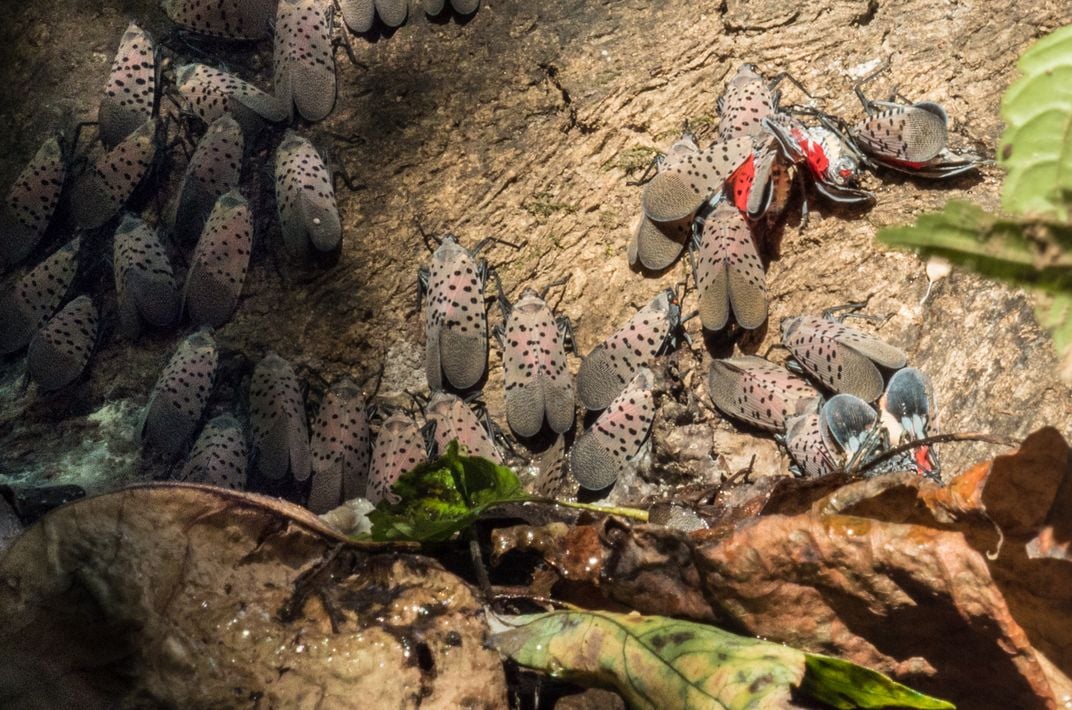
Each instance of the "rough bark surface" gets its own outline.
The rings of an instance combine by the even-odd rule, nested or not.
[[[754,62],[769,74],[788,70],[829,110],[851,118],[861,111],[850,89],[854,79],[888,58],[892,70],[873,88],[941,102],[952,118],[953,143],[975,142],[992,151],[1000,132],[999,98],[1015,75],[1014,60],[1033,39],[1072,19],[1066,2],[839,1],[823,3],[747,2],[504,2],[485,3],[470,21],[429,22],[420,16],[374,44],[354,38],[362,68],[338,54],[339,98],[333,115],[305,131],[362,189],[339,192],[345,235],[341,258],[330,268],[295,267],[281,255],[269,189],[253,196],[260,224],[253,266],[237,316],[218,335],[230,357],[216,409],[241,392],[251,364],[270,347],[290,359],[318,393],[322,379],[368,374],[387,362],[382,392],[393,398],[423,388],[421,327],[413,312],[415,268],[429,256],[415,225],[436,232],[453,230],[469,245],[490,234],[522,244],[518,251],[497,244],[487,253],[510,293],[570,276],[552,303],[574,319],[580,352],[586,353],[662,287],[685,280],[684,261],[656,279],[629,270],[624,252],[639,208],[639,190],[625,184],[644,149],[665,148],[685,118],[711,136],[717,94],[742,61]],[[934,378],[941,430],[986,430],[1017,436],[1048,423],[1070,434],[1072,399],[1057,379],[1055,354],[1023,293],[959,273],[935,284],[928,298],[924,265],[913,255],[885,250],[873,240],[877,227],[904,222],[957,196],[997,208],[1000,172],[986,167],[980,176],[940,185],[896,177],[868,180],[879,200],[871,211],[848,211],[813,201],[810,224],[802,231],[791,218],[768,272],[772,301],[770,325],[736,344],[743,351],[764,354],[776,341],[781,317],[866,299],[869,312],[892,315],[880,331]],[[0,108],[3,154],[0,181],[7,186],[47,132],[72,120],[93,118],[117,39],[132,16],[182,54],[188,49],[153,2],[50,2],[23,3],[6,16],[0,74],[8,98]],[[94,358],[88,383],[43,404],[15,391],[21,363],[7,365],[0,471],[40,470],[46,479],[66,476],[64,456],[93,436],[104,438],[113,478],[88,487],[99,489],[138,475],[128,437],[85,419],[108,402],[123,400],[136,412],[176,342],[173,334],[156,334],[132,344],[109,337]],[[783,472],[786,464],[772,440],[740,431],[710,412],[702,383],[711,355],[729,355],[731,344],[697,339],[693,351],[674,360],[684,383],[656,426],[654,480],[667,468],[673,480],[716,481],[757,457],[756,473]],[[195,44],[267,86],[270,45]],[[493,347],[485,395],[492,417],[503,423],[501,357]],[[944,449],[946,469],[956,471],[991,451],[982,445],[959,445]],[[97,265],[86,284],[109,308],[110,271]],[[246,180],[265,179],[263,154],[246,170]],[[787,101],[805,100],[787,85]]]

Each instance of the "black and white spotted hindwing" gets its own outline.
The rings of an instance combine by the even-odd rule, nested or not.
[[[195,433],[211,394],[218,361],[218,352],[211,331],[206,329],[193,333],[181,342],[157,381],[150,396],[141,425],[140,436],[142,442],[172,458],[177,456]]]
[[[77,271],[79,250],[81,243],[80,238],[76,238],[55,252],[19,280],[12,291],[0,298],[0,355],[6,355],[17,351],[28,344],[34,334],[56,311],[65,298]]]
[[[133,22],[122,37],[98,111],[98,128],[101,141],[109,149],[114,147],[153,116],[156,102],[157,69],[156,52],[152,37]]]
[[[230,320],[237,306],[248,268],[252,247],[253,226],[248,202],[235,190],[220,196],[210,215],[192,257],[183,293],[183,303],[192,323],[218,328]]]
[[[750,330],[758,328],[766,321],[768,305],[765,271],[754,242],[751,229],[746,219],[730,201],[723,200],[706,219],[693,253],[694,274],[699,294],[699,311],[703,327],[714,332],[720,330],[728,324],[731,313],[742,328]]]
[[[590,429],[582,434],[573,446],[570,463],[573,475],[582,487],[589,490],[601,490],[614,483],[625,468],[629,459],[635,456],[648,436],[654,415],[654,400],[652,391],[654,376],[647,367],[639,367],[635,376],[599,417]]]
[[[575,413],[573,378],[568,369],[563,341],[550,308],[534,289],[526,288],[513,306],[506,324],[504,342],[504,359],[507,417],[510,427],[521,437],[533,437],[541,430],[545,416],[553,432],[563,433],[572,427]]]
[[[620,329],[591,351],[581,364],[577,377],[577,393],[582,403],[590,410],[600,410],[606,408],[634,377],[638,368],[650,364],[668,342],[680,324],[680,309],[673,291],[668,289],[659,293],[652,302],[640,310]]]
[[[229,114],[224,114],[212,123],[198,143],[185,171],[179,194],[174,202],[169,219],[173,234],[183,244],[191,242],[199,237],[209,214],[220,196],[236,188],[239,183],[243,159],[244,141],[242,130],[237,121]]]
[[[478,383],[486,371],[487,355],[487,317],[480,266],[471,252],[460,245],[453,236],[448,235],[434,252],[429,270],[424,307],[426,343],[425,366],[429,388],[434,391],[442,389],[447,385],[459,390],[469,389]]]
[[[229,415],[220,415],[206,423],[190,452],[178,479],[186,482],[206,484],[236,490],[243,490],[246,485],[249,451],[242,425],[238,420]]]
[[[375,504],[385,499],[394,501],[398,498],[389,490],[399,477],[426,460],[426,452],[424,440],[419,428],[412,418],[400,413],[395,413],[384,421],[376,437],[373,449],[370,475],[366,497]]]
[[[116,231],[113,248],[113,263],[121,334],[130,339],[139,337],[144,324],[156,327],[169,327],[177,321],[181,304],[171,265],[156,231],[135,215],[127,214]]]
[[[18,176],[0,207],[0,272],[26,258],[41,239],[53,217],[66,178],[67,164],[58,138],[52,137],[44,142],[35,155]]]
[[[350,378],[344,378],[332,386],[326,393],[317,416],[311,427],[312,485],[308,502],[309,509],[317,513],[327,512],[343,502],[366,494],[371,460],[369,429],[366,410],[366,400],[359,387]]]
[[[868,402],[875,402],[884,391],[884,379],[876,364],[889,369],[899,369],[906,364],[906,353],[874,336],[826,318],[803,315],[783,320],[781,328],[783,343],[805,370],[835,392],[852,394]]]
[[[290,364],[274,352],[269,352],[256,366],[250,383],[249,396],[250,417],[253,430],[253,450],[256,470],[268,479],[280,480],[290,473],[296,481],[304,481],[309,477],[312,469],[309,436],[300,382]]]
[[[315,147],[298,133],[288,130],[277,149],[275,167],[275,186],[277,206],[286,250],[293,256],[306,255],[310,242],[317,251],[330,252],[338,247],[341,239],[341,224],[335,198],[331,175]]]
[[[101,157],[78,178],[72,189],[71,204],[76,222],[82,229],[92,229],[102,226],[121,211],[134,191],[151,168],[156,155],[157,143],[157,119],[149,119]]]
[[[328,5],[315,0],[279,0],[276,17],[274,59],[274,79],[275,95],[289,112],[296,106],[299,114],[308,121],[320,121],[332,111],[336,96],[336,76],[327,11]]]
[[[166,14],[176,24],[193,32],[227,39],[250,40],[260,39],[268,36],[276,10],[277,0],[161,0]]]
[[[769,431],[784,432],[788,419],[814,408],[820,396],[818,391],[802,378],[791,373],[783,367],[756,356],[742,356],[733,358],[714,360],[709,374],[708,385],[709,394],[716,407],[726,416],[743,421]]]
[[[502,458],[493,443],[486,428],[469,406],[460,398],[455,395],[444,392],[434,392],[425,410],[426,419],[434,425],[434,438],[436,455],[443,455],[451,442],[456,440],[470,455],[482,457],[501,464]]]
[[[27,356],[28,370],[31,377],[42,390],[56,390],[68,385],[81,375],[89,361],[97,339],[98,317],[96,306],[88,296],[80,296],[69,303],[47,322],[30,340]]]

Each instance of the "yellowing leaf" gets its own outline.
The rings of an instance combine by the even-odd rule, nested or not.
[[[1024,76],[1011,86],[1002,100],[1002,115],[1007,124],[998,151],[999,159],[1008,172],[1003,191],[1003,206],[1007,211],[1038,219],[1068,222],[1072,203],[1072,26],[1066,26],[1038,41],[1021,58],[1018,65]]]
[[[782,708],[788,704],[795,689],[838,708],[865,707],[952,708],[950,703],[917,693],[874,671],[838,659],[807,654],[790,647],[731,634],[714,627],[657,616],[626,615],[603,612],[566,611],[517,617],[509,621],[517,626],[493,635],[490,643],[520,664],[585,685],[614,687],[632,708]]]

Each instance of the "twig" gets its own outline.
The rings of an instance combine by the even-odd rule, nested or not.
[[[909,442],[892,448],[865,463],[859,463],[849,468],[846,473],[850,475],[860,474],[902,453],[933,444],[940,443],[974,441],[990,443],[1011,447],[1016,447],[1021,444],[1018,440],[982,432],[967,432],[965,433],[954,433],[940,434]]]

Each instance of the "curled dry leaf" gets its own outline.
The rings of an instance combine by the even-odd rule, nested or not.
[[[350,707],[355,697],[368,707],[505,707],[505,682],[499,657],[483,647],[487,628],[470,588],[431,559],[414,555],[382,554],[384,547],[352,545],[302,508],[265,497],[188,484],[139,486],[74,503],[52,512],[18,538],[0,563],[0,669],[0,697],[21,707]]]
[[[686,535],[656,526],[629,526],[617,521],[576,527],[549,540],[544,531],[520,528],[499,535],[497,553],[526,548],[528,540],[542,540],[538,550],[569,584],[554,591],[583,594],[582,586],[596,587],[609,604],[625,604],[642,612],[729,623],[755,635],[874,667],[913,687],[948,698],[965,707],[1055,707],[1072,693],[1072,567],[1067,558],[1072,488],[1068,446],[1054,429],[1045,429],[1027,438],[1018,452],[969,469],[943,488],[910,475],[879,477],[832,488],[816,483],[805,488],[763,489],[741,503],[762,515]],[[577,550],[584,550],[585,565],[576,565]]]

